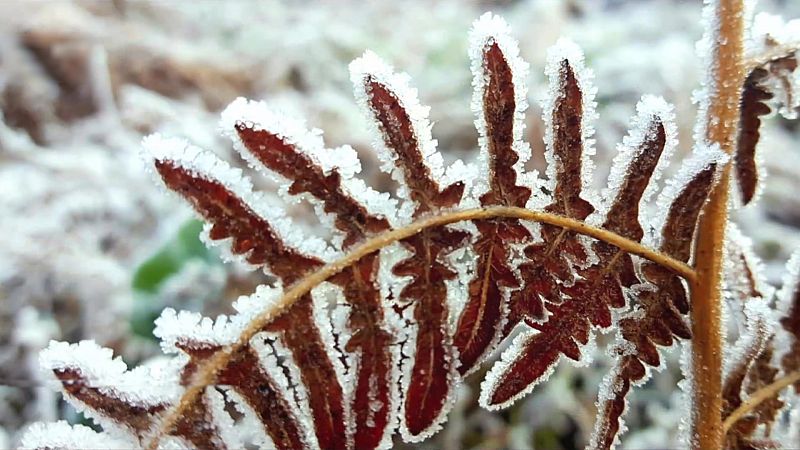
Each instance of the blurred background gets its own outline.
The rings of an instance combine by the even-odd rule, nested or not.
[[[561,36],[570,37],[583,47],[598,87],[596,182],[601,187],[640,94],[659,94],[675,105],[681,143],[677,158],[690,151],[695,112],[691,94],[699,85],[700,67],[693,47],[700,36],[700,0],[672,1],[577,0],[541,1],[276,2],[272,1],[50,1],[0,0],[0,401],[0,448],[14,447],[28,423],[61,419],[90,424],[43,384],[37,366],[37,353],[52,339],[71,341],[90,339],[111,348],[132,366],[161,354],[152,332],[152,321],[166,305],[214,315],[231,311],[230,303],[266,280],[263,276],[223,262],[196,238],[201,227],[184,204],[157,187],[138,154],[142,136],[155,132],[184,137],[237,163],[227,140],[217,136],[218,111],[239,95],[263,100],[324,130],[328,146],[351,144],[364,159],[365,177],[379,189],[392,190],[391,180],[377,172],[366,124],[352,97],[347,64],[369,48],[412,76],[423,104],[430,104],[435,136],[447,160],[475,158],[477,134],[473,126],[467,35],[471,22],[487,9],[505,16],[520,42],[522,57],[531,64],[526,137],[535,153],[529,167],[542,169],[543,130],[538,100],[546,88],[543,65],[547,48]],[[525,448],[568,449],[584,447],[592,427],[596,389],[608,363],[600,350],[593,364],[585,369],[562,364],[554,377],[522,402],[501,413],[488,413],[475,406],[479,374],[464,387],[445,430],[420,448]],[[759,203],[736,214],[744,233],[753,238],[771,282],[779,283],[787,255],[800,244],[800,197],[796,194],[800,172],[799,125],[776,117],[766,123],[760,150],[770,175]],[[667,368],[634,395],[623,445],[630,448],[672,447],[681,415],[677,350],[669,354]],[[761,0],[758,10],[800,18],[800,1]],[[291,213],[306,220],[310,231],[324,235],[306,209],[296,207]]]

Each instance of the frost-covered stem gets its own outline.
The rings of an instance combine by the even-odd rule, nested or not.
[[[224,351],[219,351],[198,369],[191,383],[184,392],[176,405],[163,420],[158,431],[147,447],[152,450],[156,449],[162,436],[169,433],[177,421],[207,386],[213,385],[217,373],[225,366],[230,358],[249,343],[250,339],[266,325],[301,297],[329,278],[356,263],[362,258],[391,244],[410,237],[425,229],[470,220],[485,220],[502,217],[534,221],[559,227],[603,241],[615,246],[626,252],[640,256],[668,268],[690,282],[695,279],[696,273],[691,267],[665,254],[607,230],[589,225],[582,221],[550,213],[515,207],[494,206],[490,207],[448,212],[421,219],[404,227],[382,233],[366,241],[338,260],[328,264],[305,277],[287,290],[279,300],[252,320],[239,337],[237,341]]]
[[[724,234],[728,217],[728,202],[730,170],[729,164],[723,170],[720,181],[712,193],[700,220],[695,251],[695,268],[697,276],[691,285],[692,317],[692,369],[694,383],[692,445],[695,449],[721,449],[723,440],[721,411],[722,411],[721,293]],[[711,18],[707,23],[712,29],[707,31],[710,47],[707,80],[708,111],[704,119],[705,140],[709,143],[717,143],[728,155],[733,152],[738,123],[740,90],[744,80],[743,63],[744,0],[710,0],[706,8],[713,8]]]
[[[723,423],[723,432],[725,433],[740,419],[763,402],[773,397],[785,388],[799,381],[800,381],[800,371],[795,371],[752,393],[747,400],[743,403],[727,417]]]

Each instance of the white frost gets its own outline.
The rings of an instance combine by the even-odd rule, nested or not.
[[[800,288],[800,248],[794,251],[786,265],[786,270],[782,282],[782,288],[777,292],[776,299],[775,311],[778,317],[787,317],[795,305],[795,299]],[[775,344],[775,356],[776,360],[780,360],[785,354],[792,351],[792,346],[794,338],[788,331],[781,327],[777,329]]]
[[[173,308],[166,308],[155,322],[154,335],[160,338],[163,351],[168,354],[178,352],[177,344],[183,339],[190,341],[222,346],[234,344],[245,329],[261,312],[271,309],[282,296],[283,292],[282,287],[271,287],[267,285],[260,285],[253,294],[241,297],[232,305],[238,313],[230,316],[221,315],[214,319],[204,317],[198,313],[183,311],[176,312]]]
[[[766,301],[759,300],[745,302],[745,331],[732,347],[728,346],[724,347],[724,355],[723,380],[728,377],[738,364],[744,362],[748,367],[753,361],[746,360],[759,354],[764,349],[776,326],[773,317],[773,312]],[[749,351],[754,351],[753,355],[748,355]]]
[[[173,401],[179,392],[169,374],[157,368],[151,370],[146,366],[140,366],[129,371],[120,357],[113,358],[113,350],[101,347],[93,341],[84,340],[76,344],[55,341],[51,341],[49,346],[40,353],[39,358],[40,367],[52,378],[51,371],[59,369],[78,369],[86,380],[88,385],[108,394],[122,397],[128,402],[144,405]]]
[[[800,19],[786,21],[780,16],[762,12],[756,15],[749,28],[749,34],[745,42],[745,53],[748,58],[759,58],[766,54],[770,54],[774,53],[776,49],[787,49],[800,47]]]
[[[214,387],[211,386],[206,388],[202,397],[212,421],[216,426],[219,433],[220,440],[224,443],[227,448],[242,448],[243,446],[239,431],[235,426],[233,419],[226,410],[226,405],[224,396]]]
[[[21,439],[20,449],[60,448],[71,449],[102,450],[118,448],[139,448],[139,442],[118,437],[113,437],[106,433],[99,433],[84,425],[70,425],[65,420],[52,423],[34,423],[25,431]]]
[[[76,344],[53,341],[39,354],[40,367],[45,376],[61,387],[61,382],[55,379],[53,371],[59,369],[78,369],[88,387],[96,388],[101,394],[116,398],[127,403],[144,407],[165,403],[171,404],[176,401],[181,391],[179,383],[179,367],[170,360],[165,364],[142,365],[128,371],[127,366],[119,357],[113,359],[113,350],[106,348],[102,348],[93,341],[82,341]],[[114,417],[109,417],[103,412],[94,409],[77,398],[63,392],[65,396],[78,412],[82,412],[102,426],[105,431],[129,439],[134,438],[124,422],[120,422]]]

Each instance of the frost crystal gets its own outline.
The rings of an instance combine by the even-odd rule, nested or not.
[[[65,420],[53,423],[46,424],[40,423],[35,423],[28,428],[21,442],[21,449],[58,448],[80,448],[90,450],[104,450],[114,448],[136,448],[137,442],[113,437],[106,433],[99,433],[84,425],[69,425]]]

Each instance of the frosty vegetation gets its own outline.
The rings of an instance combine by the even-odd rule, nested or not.
[[[131,369],[95,342],[53,343],[40,355],[40,364],[74,406],[102,426],[103,432],[61,422],[31,426],[22,440],[23,448],[187,447],[236,449],[246,444],[280,448],[389,448],[395,439],[420,443],[441,430],[455,404],[456,388],[468,376],[482,376],[478,403],[489,411],[506,408],[534,390],[565,364],[588,365],[597,334],[613,336],[607,353],[612,364],[601,385],[590,448],[612,449],[624,431],[629,393],[664,366],[663,350],[692,339],[687,281],[694,275],[691,267],[695,228],[707,199],[729,159],[734,162],[740,205],[755,201],[761,176],[756,151],[762,117],[774,110],[792,116],[798,104],[797,25],[759,16],[749,31],[751,68],[742,92],[741,125],[734,158],[700,138],[682,163],[671,161],[677,142],[674,108],[660,97],[643,96],[615,158],[604,190],[592,188],[596,88],[580,47],[562,39],[548,52],[544,70],[550,86],[542,100],[546,169],[543,175],[524,169],[532,151],[524,139],[528,68],[505,20],[488,12],[475,21],[470,37],[473,102],[479,149],[471,160],[444,165],[427,113],[409,79],[369,50],[349,66],[356,99],[373,128],[379,167],[400,185],[393,195],[373,189],[360,179],[361,163],[352,147],[326,148],[321,132],[260,102],[238,98],[222,114],[219,128],[253,169],[277,181],[283,202],[309,202],[333,237],[328,240],[309,235],[257,189],[249,176],[211,152],[179,138],[151,135],[143,141],[143,158],[158,182],[190,204],[206,224],[201,237],[228,257],[270,274],[275,281],[236,301],[236,314],[212,318],[167,308],[156,321],[155,333],[169,358]],[[731,224],[725,278],[726,316],[734,329],[726,358],[723,419],[728,417],[725,442],[730,449],[778,446],[792,442],[800,380],[738,416],[734,414],[753,394],[800,371],[800,255],[790,261],[783,288],[776,293],[764,283],[760,266],[746,239]],[[664,183],[659,182],[670,163],[680,165]]]

